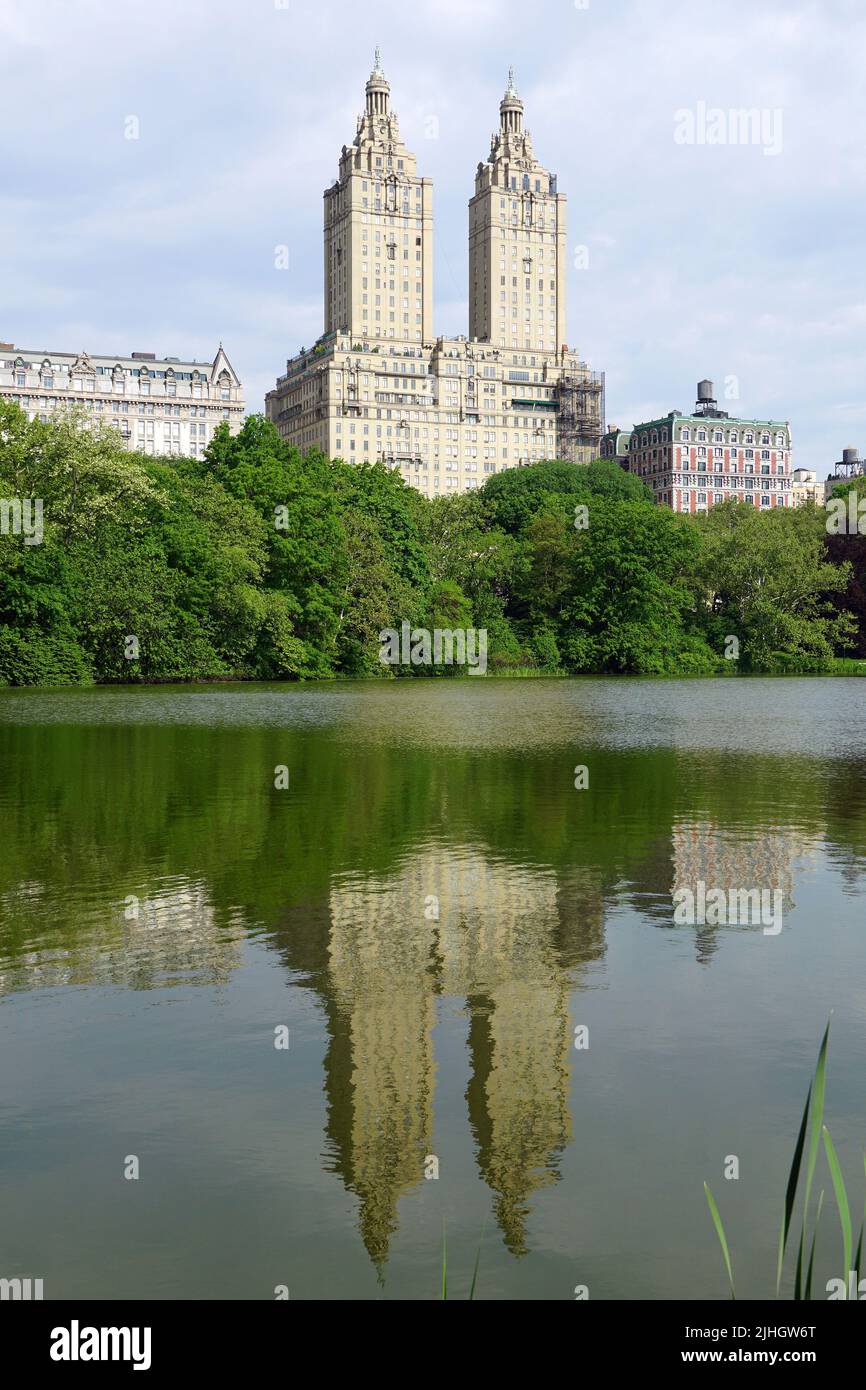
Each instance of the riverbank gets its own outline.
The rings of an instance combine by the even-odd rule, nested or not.
[[[377,684],[386,686],[401,682],[455,682],[475,684],[480,681],[581,681],[607,679],[626,682],[651,680],[664,681],[707,681],[721,679],[836,677],[866,677],[866,660],[838,658],[827,662],[799,666],[787,663],[768,670],[741,670],[729,663],[715,670],[651,673],[545,671],[533,668],[493,669],[479,675],[462,672],[426,674],[415,669],[412,674],[379,676],[375,674],[350,675],[337,673],[316,678],[306,677],[285,678],[281,683],[288,687],[301,686],[313,688],[332,685]],[[47,690],[181,686],[245,686],[262,684],[261,678],[253,675],[163,675],[137,680],[109,679],[64,685],[55,683],[17,685],[13,682],[0,682],[0,691],[31,689]]]

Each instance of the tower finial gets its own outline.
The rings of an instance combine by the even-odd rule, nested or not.
[[[507,88],[500,104],[500,133],[507,136],[523,136],[523,103],[516,89],[514,67],[510,65]]]
[[[366,85],[366,113],[369,118],[384,119],[389,116],[389,85],[382,69],[380,49],[378,44],[375,49],[374,66]]]

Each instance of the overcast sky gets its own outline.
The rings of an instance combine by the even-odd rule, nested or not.
[[[289,0],[0,0],[0,338],[24,346],[114,354],[137,349],[210,360],[221,340],[245,385],[248,409],[256,411],[287,357],[322,331],[322,192],[335,178],[340,147],[352,141],[377,41],[404,139],[434,182],[435,330],[448,335],[467,332],[467,209],[477,162],[486,158],[511,62],[538,158],[557,175],[569,204],[568,338],[594,368],[607,372],[607,421],[624,426],[693,404],[697,379],[706,375],[740,396],[722,404],[732,412],[792,420],[796,462],[824,474],[848,443],[866,453],[866,4],[860,0],[570,0],[368,0],[364,3]],[[744,145],[738,126],[711,114],[748,108],[763,112],[763,135]],[[289,270],[275,268],[275,246],[289,247]]]

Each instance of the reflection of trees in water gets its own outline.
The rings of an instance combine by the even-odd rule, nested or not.
[[[325,1062],[329,1163],[359,1200],[361,1234],[372,1259],[383,1265],[396,1224],[399,1197],[423,1181],[423,1159],[432,1146],[435,1085],[433,1029],[437,993],[468,999],[471,1076],[466,1098],[479,1169],[491,1189],[503,1238],[516,1254],[526,1248],[526,1219],[534,1192],[556,1179],[559,1156],[570,1140],[568,995],[588,967],[603,959],[605,904],[627,901],[646,919],[671,927],[671,888],[686,865],[677,837],[686,831],[723,863],[728,841],[749,845],[770,834],[780,873],[792,849],[829,835],[828,856],[854,871],[866,863],[865,764],[664,749],[580,750],[590,770],[590,790],[574,790],[572,750],[452,749],[352,745],[318,729],[44,728],[0,731],[6,835],[0,873],[0,959],[21,988],[68,982],[112,983],[144,988],[180,980],[210,983],[226,978],[237,962],[239,922],[247,922],[322,999],[330,1039]],[[76,905],[81,883],[94,883],[112,909],[83,914]],[[693,928],[699,959],[710,960],[720,928]],[[125,921],[120,903],[139,890],[145,905],[139,921]],[[273,767],[285,763],[291,770],[290,792],[273,790]],[[423,910],[430,897],[439,898],[438,921]]]
[[[866,758],[847,757],[832,765],[832,775],[827,776],[824,788],[826,811],[826,851],[829,863],[839,865],[846,889],[857,892],[866,877],[866,785]]]

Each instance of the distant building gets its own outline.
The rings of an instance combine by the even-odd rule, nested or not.
[[[596,458],[604,419],[604,379],[565,345],[567,261],[566,202],[555,177],[537,160],[512,73],[500,105],[500,122],[487,161],[477,164],[474,195],[469,204],[469,337],[436,337],[432,325],[433,181],[418,174],[416,158],[403,141],[377,50],[353,144],[342,148],[337,178],[324,194],[325,332],[313,347],[292,357],[266,399],[266,411],[284,439],[304,451],[314,448],[352,463],[381,461],[428,496],[471,490],[500,470],[556,458],[585,464]]]
[[[824,482],[817,482],[816,471],[805,468],[794,468],[791,473],[791,488],[792,502],[794,506],[800,506],[808,503],[823,504],[825,492]]]
[[[139,352],[118,356],[17,348],[11,343],[0,342],[0,398],[15,401],[31,419],[47,420],[54,413],[78,406],[90,416],[115,426],[128,449],[152,455],[201,456],[220,422],[227,421],[233,434],[239,432],[243,418],[244,402],[241,384],[221,345],[211,363],[184,360],[174,357],[157,359],[154,353]]]
[[[732,417],[718,408],[711,381],[704,380],[698,383],[698,400],[691,416],[674,410],[665,417],[636,425],[631,433],[627,462],[621,459],[627,470],[642,478],[654,493],[656,502],[682,512],[701,512],[729,498],[762,508],[793,505],[790,471],[791,435],[789,422]]]
[[[866,461],[860,458],[857,447],[849,446],[843,449],[843,458],[832,465],[832,472],[823,485],[825,498],[830,497],[835,487],[852,479],[863,475],[866,470]]]
[[[600,458],[614,460],[626,466],[630,450],[632,435],[632,430],[621,430],[613,425],[602,437],[600,448]]]

